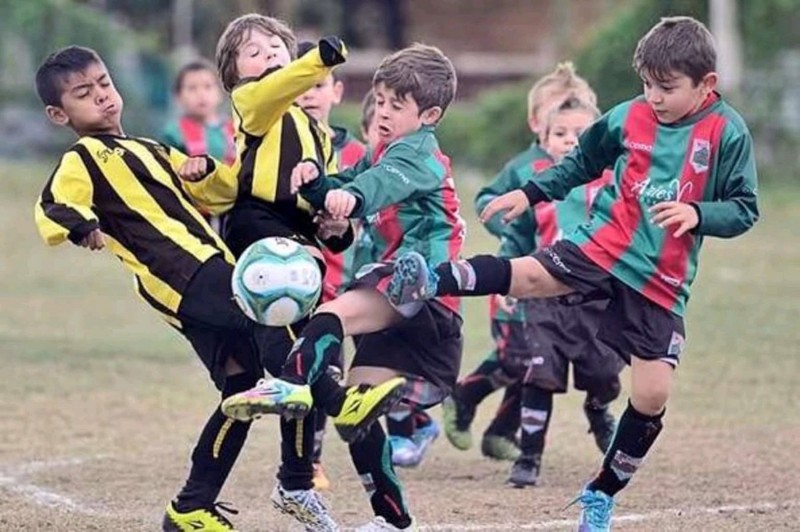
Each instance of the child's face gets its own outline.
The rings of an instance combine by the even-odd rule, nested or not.
[[[205,69],[187,71],[183,76],[180,90],[177,96],[178,103],[186,114],[202,121],[210,120],[216,117],[218,108],[222,101],[222,93],[215,73]]]
[[[411,94],[407,94],[400,98],[393,89],[388,87],[384,83],[380,83],[374,87],[375,103],[375,120],[379,141],[385,143],[389,143],[403,136],[418,130],[424,125],[431,125],[436,123],[441,116],[442,110],[438,107],[432,107],[420,113],[418,105]]]
[[[237,49],[236,67],[240,79],[251,77],[258,77],[268,69],[287,65],[291,60],[291,56],[285,42],[278,36],[253,29]]]
[[[534,115],[530,117],[528,123],[531,130],[540,140],[545,136],[545,130],[547,126],[547,120],[552,110],[559,106],[567,97],[569,93],[562,90],[556,90],[544,88],[539,105]]]
[[[543,139],[542,146],[547,153],[556,161],[559,161],[577,145],[578,138],[583,131],[594,121],[595,117],[592,113],[582,109],[575,109],[558,112],[551,116],[549,126]]]
[[[307,113],[320,122],[327,124],[332,107],[339,104],[341,102],[343,91],[343,85],[341,81],[335,81],[333,75],[328,75],[325,79],[319,82],[313,87],[300,96],[296,101]]]
[[[656,80],[648,72],[643,72],[642,77],[644,88],[644,95],[647,102],[655,113],[659,122],[666,124],[674,123],[697,111],[716,86],[717,74],[713,72],[708,74],[695,86],[691,78],[684,74],[675,72],[664,80]]]
[[[113,84],[111,77],[103,63],[91,63],[85,70],[69,74],[62,82],[61,106],[47,106],[45,111],[49,119],[57,125],[69,126],[80,135],[102,134],[121,134],[121,115],[123,108],[123,100]]]
[[[375,114],[374,113],[369,121],[369,125],[366,131],[362,131],[362,135],[367,145],[368,149],[373,150],[377,147],[381,140],[379,134],[378,130],[377,121],[375,118]]]

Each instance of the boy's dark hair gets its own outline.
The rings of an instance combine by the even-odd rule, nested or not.
[[[373,91],[369,90],[365,95],[362,101],[361,108],[361,119],[360,123],[362,131],[366,132],[369,128],[369,126],[373,119],[375,114],[375,99]]]
[[[176,95],[180,93],[186,75],[193,72],[204,71],[208,71],[216,77],[217,73],[215,66],[208,60],[200,58],[191,61],[180,68],[173,83],[173,93]]]
[[[285,43],[291,58],[295,58],[297,54],[297,41],[294,34],[287,24],[278,19],[255,13],[251,13],[239,17],[230,22],[219,39],[216,51],[216,59],[217,69],[224,89],[229,93],[240,80],[236,68],[236,56],[238,48],[249,34],[254,30],[277,36]]]
[[[61,49],[48,56],[38,68],[35,78],[36,89],[39,97],[45,106],[61,106],[62,101],[63,83],[70,74],[83,71],[90,65],[94,63],[103,64],[102,60],[94,50],[79,46],[71,46]]]
[[[716,70],[716,51],[713,38],[707,27],[694,18],[685,16],[664,17],[640,39],[634,54],[633,67],[639,75],[646,73],[659,81],[665,81],[672,74],[677,72],[688,75],[696,86],[705,75]]]
[[[373,88],[381,83],[394,90],[400,98],[411,93],[421,112],[438,105],[444,112],[455,97],[457,82],[456,73],[451,61],[436,47],[417,43],[409,47],[396,52],[384,59],[373,76]]]

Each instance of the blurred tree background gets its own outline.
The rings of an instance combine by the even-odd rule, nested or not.
[[[640,82],[630,66],[635,43],[662,15],[689,14],[709,23],[713,0],[445,0],[432,3],[419,0],[83,0],[0,0],[0,133],[6,141],[0,144],[0,156],[33,155],[62,148],[70,137],[47,126],[32,87],[35,68],[46,55],[61,46],[76,43],[96,48],[106,59],[126,99],[125,128],[131,133],[156,135],[170,106],[170,77],[181,62],[197,54],[212,58],[216,41],[227,23],[238,14],[255,11],[275,15],[290,21],[301,39],[332,33],[343,35],[353,45],[352,64],[344,72],[351,102],[337,110],[335,119],[353,127],[358,121],[358,101],[368,83],[371,70],[385,51],[419,39],[440,46],[453,58],[460,75],[459,98],[440,127],[442,145],[457,164],[478,167],[491,174],[532,140],[526,125],[526,93],[536,76],[551,70],[557,61],[571,59],[596,90],[603,109],[640,92]],[[742,76],[738,89],[724,94],[741,110],[753,130],[765,181],[778,180],[796,183],[800,167],[800,22],[800,0],[718,0],[736,8],[734,26],[741,38]],[[534,41],[534,33],[546,33],[545,38]]]

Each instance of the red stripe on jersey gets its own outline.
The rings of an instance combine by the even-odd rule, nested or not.
[[[355,165],[366,153],[366,147],[360,142],[354,139],[350,139],[338,152],[339,160],[339,170],[345,170]]]
[[[686,158],[684,162],[675,200],[684,203],[702,201],[708,176],[712,169],[713,154],[717,152],[726,122],[720,115],[709,114],[694,126],[687,145]],[[687,232],[678,239],[671,236],[677,227],[673,226],[665,229],[665,236],[654,273],[641,290],[643,295],[663,307],[671,310],[679,298],[679,290],[685,283],[690,254],[695,244],[695,236]]]
[[[343,283],[344,271],[344,265],[345,253],[335,254],[326,248],[322,248],[322,252],[326,267],[326,271],[323,281],[323,289],[321,299],[322,303],[330,301],[336,297],[339,289]]]
[[[548,246],[554,243],[559,235],[555,201],[546,203],[540,203],[534,206],[533,212],[536,223],[537,243],[537,247],[543,247]],[[535,173],[542,172],[553,165],[553,161],[544,158],[534,160],[531,165]]]
[[[446,172],[442,185],[442,198],[446,220],[451,228],[451,232],[448,244],[448,260],[454,261],[459,259],[463,248],[465,232],[465,223],[460,214],[460,201],[456,192],[451,169],[450,159],[440,151],[436,151],[434,155],[438,162],[442,165]],[[455,296],[444,296],[439,299],[445,306],[456,313],[460,313],[460,298]]]
[[[581,250],[594,262],[609,272],[630,245],[633,235],[639,224],[643,214],[636,192],[638,183],[646,179],[651,163],[651,155],[655,140],[658,124],[648,103],[636,101],[631,106],[623,128],[623,143],[628,146],[629,157],[620,179],[618,197],[611,207],[610,221],[596,232],[588,241],[581,245]]]
[[[186,150],[188,156],[193,156],[202,155],[207,153],[204,125],[199,122],[191,118],[185,116],[180,119],[178,124]]]

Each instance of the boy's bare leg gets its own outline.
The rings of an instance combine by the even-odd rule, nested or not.
[[[527,256],[510,260],[511,266],[511,280],[508,295],[518,298],[545,298],[562,296],[573,292],[574,290],[551,275],[541,263],[535,257]]]

